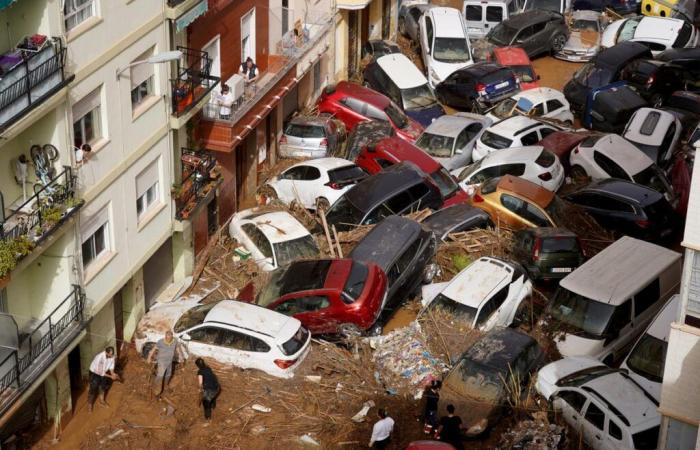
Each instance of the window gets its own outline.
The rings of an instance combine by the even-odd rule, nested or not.
[[[660,112],[652,111],[647,114],[642,123],[639,130],[639,133],[646,136],[652,136],[661,116]]]
[[[387,121],[388,119],[386,114],[378,108],[372,105],[367,104],[369,105],[366,105],[366,116],[371,119],[374,119],[382,121]]]
[[[155,94],[154,89],[154,64],[143,63],[135,65],[130,69],[131,97],[132,109],[136,108],[147,98]],[[154,55],[155,48],[152,48],[135,58],[134,62],[143,61]]]
[[[153,77],[150,77],[135,87],[132,88],[131,93],[131,98],[132,108],[136,108],[146,99],[154,94],[153,85]]]
[[[360,115],[364,115],[366,110],[366,103],[350,97],[347,97],[340,100],[343,105]]]
[[[521,163],[514,163],[512,164],[504,164],[500,166],[497,166],[499,174],[497,175],[505,175],[522,176],[525,171],[525,164]]]
[[[608,434],[613,438],[617,440],[622,440],[622,431],[620,427],[614,422],[610,419],[608,422]]]
[[[510,285],[507,285],[499,291],[482,307],[477,320],[476,325],[477,327],[482,325],[488,321],[491,316],[503,303],[506,299],[508,295]]]
[[[639,292],[634,297],[635,318],[645,311],[659,300],[660,292],[660,285],[659,278],[656,278]]]
[[[501,202],[504,207],[509,210],[517,214],[523,206],[524,202],[517,198],[507,194],[501,194]]]
[[[321,61],[319,61],[314,65],[313,74],[313,79],[314,83],[313,86],[314,92],[316,92],[320,89],[321,83]]]
[[[140,220],[144,214],[150,211],[156,206],[161,203],[160,192],[159,160],[155,160],[136,177],[136,202],[137,218]]]
[[[389,209],[394,213],[392,214],[398,214],[411,205],[412,201],[411,197],[407,191],[402,191],[395,195],[391,198],[385,203]]]
[[[466,20],[469,21],[481,21],[482,13],[482,7],[479,5],[467,5],[466,10]]]
[[[94,16],[97,14],[96,7],[96,0],[64,0],[64,22],[66,31],[69,31],[89,18]]]
[[[532,26],[525,28],[521,30],[517,37],[515,41],[517,43],[522,43],[533,35],[534,31]]]
[[[538,226],[547,227],[552,225],[549,221],[544,213],[536,206],[530,203],[526,203],[526,208],[521,211],[520,215],[527,220]]]
[[[188,333],[191,339],[198,342],[211,345],[216,345],[219,338],[220,331],[218,328],[210,327],[203,327],[191,331]]]
[[[79,148],[84,144],[92,144],[102,137],[101,124],[101,110],[100,89],[98,88],[74,104],[72,108],[73,117],[74,147]]]
[[[557,131],[551,128],[543,128],[539,130],[542,139]]]
[[[564,107],[563,103],[556,99],[552,100],[550,100],[546,102],[547,110],[548,112],[552,112]]]
[[[8,311],[7,298],[7,293],[6,288],[2,288],[1,290],[0,288],[0,313],[7,313]]]
[[[541,32],[544,31],[544,30],[546,26],[546,22],[543,22],[533,25],[533,35]]]
[[[525,135],[521,138],[521,142],[523,146],[527,146],[536,144],[539,140],[539,138],[536,131],[531,132]]]
[[[272,252],[272,248],[269,241],[259,229],[255,225],[251,224],[244,224],[241,228],[245,234],[249,237],[255,247],[262,253],[264,257],[269,258],[273,256]]]
[[[535,116],[542,116],[545,114],[544,107],[544,103],[539,103],[535,105],[534,105],[530,111],[527,112]]]
[[[503,8],[500,6],[488,6],[486,9],[486,22],[496,22],[500,23],[503,19]]]
[[[109,222],[105,222],[95,230],[82,244],[83,267],[86,267],[110,249],[109,246]]]
[[[425,184],[421,183],[408,188],[408,192],[411,197],[414,203],[418,201],[423,199],[424,197],[430,193],[430,190]]]
[[[634,208],[630,205],[619,200],[609,197],[600,195],[596,197],[596,201],[594,205],[591,206],[610,211],[623,212],[634,212]]]
[[[585,419],[599,429],[603,431],[605,419],[605,413],[597,406],[592,402],[590,402],[587,408],[585,415]]]
[[[616,307],[611,318],[609,323],[608,330],[614,333],[617,333],[625,327],[628,326],[631,321],[631,300],[627,300],[619,306]]]
[[[283,174],[281,178],[288,180],[303,180],[306,170],[308,166],[298,166],[289,169]]]
[[[431,19],[430,19],[426,16],[425,20],[426,32],[428,47],[428,48],[432,48],[433,36],[433,25]]]
[[[574,391],[564,391],[559,394],[559,397],[573,408],[576,412],[580,412],[584,405],[587,400],[585,396],[578,392]]]
[[[618,178],[631,181],[629,175],[616,163],[611,159],[605,155],[598,151],[594,151],[594,159],[595,163],[599,165],[602,170],[606,172],[609,176],[614,178]]]
[[[252,352],[268,352],[271,348],[264,342],[246,334],[231,330],[223,329],[220,332],[220,337],[216,344],[237,350]]]
[[[375,158],[374,161],[383,169],[387,168],[393,165],[393,163],[392,163],[387,160],[379,158]]]
[[[293,315],[297,314],[317,311],[329,307],[330,303],[326,296],[305,296],[299,298],[288,300],[278,305],[275,309],[278,312],[287,315]]]

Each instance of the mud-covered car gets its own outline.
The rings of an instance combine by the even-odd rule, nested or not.
[[[298,320],[267,309],[237,301],[229,300],[203,304],[199,300],[177,300],[167,303],[156,304],[140,321],[135,332],[135,350],[146,357],[158,340],[164,337],[166,331],[171,330],[190,356],[208,357],[225,364],[245,369],[257,369],[277,377],[290,378],[309,352],[311,339],[309,333]]]
[[[368,146],[372,146],[381,140],[387,137],[392,137],[396,135],[394,128],[388,122],[372,120],[358,123],[348,135],[345,146],[338,149],[332,156],[349,160],[354,162],[362,150]]]
[[[466,428],[466,437],[480,436],[494,425],[512,400],[514,386],[522,387],[527,386],[532,372],[538,369],[543,361],[543,351],[532,337],[510,328],[498,328],[483,336],[463,354],[443,381],[438,411],[444,411],[447,404],[452,404],[459,413]],[[526,393],[527,388],[520,391]]]
[[[601,17],[601,13],[594,11],[573,11],[570,26],[571,33],[564,47],[558,52],[554,56],[559,59],[575,62],[588,62],[600,49],[602,26]]]
[[[514,258],[524,266],[530,276],[537,280],[545,280],[560,279],[570,273],[584,262],[584,255],[578,237],[572,232],[563,228],[540,227],[520,230],[514,236],[515,245],[513,251]]]
[[[493,226],[489,216],[485,211],[466,204],[457,204],[435,212],[421,222],[422,226],[433,232],[439,240],[446,241],[450,240],[449,235],[455,233],[466,231],[478,228],[485,228]]]

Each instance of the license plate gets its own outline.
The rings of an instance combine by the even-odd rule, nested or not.
[[[555,273],[567,273],[572,272],[572,268],[552,268],[551,271]]]
[[[495,88],[498,89],[504,88],[508,86],[509,86],[509,82],[506,81],[495,85]]]

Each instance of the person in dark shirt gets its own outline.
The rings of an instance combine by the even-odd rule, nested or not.
[[[216,376],[211,369],[206,364],[202,358],[197,358],[195,363],[198,368],[198,381],[201,394],[201,401],[204,411],[204,416],[206,420],[211,420],[211,411],[216,405],[216,398],[220,390],[220,386]]]
[[[424,422],[424,434],[431,434],[437,425],[438,419],[437,413],[439,398],[440,398],[439,391],[441,387],[441,382],[438,380],[433,380],[426,389],[424,395],[425,399]]]
[[[449,404],[447,407],[448,416],[443,416],[440,420],[440,424],[438,428],[438,432],[441,441],[449,443],[458,450],[464,450],[461,433],[464,428],[460,417],[454,415],[455,409],[453,405]]]

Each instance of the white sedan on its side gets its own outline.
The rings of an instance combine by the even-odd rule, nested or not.
[[[305,208],[314,210],[321,208],[326,210],[351,187],[368,175],[363,170],[350,161],[340,158],[329,157],[305,161],[291,166],[279,175],[270,179],[260,191],[267,192],[269,197],[277,197],[287,205],[294,201],[300,202]]]
[[[232,218],[229,228],[229,235],[247,249],[258,266],[265,271],[271,271],[288,264],[296,259],[317,257],[320,253],[317,244],[307,229],[296,219],[286,211],[265,211],[258,208],[252,208],[236,213]]]
[[[198,300],[176,300],[171,302],[156,304],[140,321],[135,332],[135,344],[137,352],[146,357],[156,343],[164,336],[166,331],[171,330],[190,356],[208,357],[229,365],[246,369],[257,369],[276,377],[292,378],[295,370],[305,358],[310,349],[311,336],[299,320],[262,307],[232,300],[225,300],[201,305]]]

